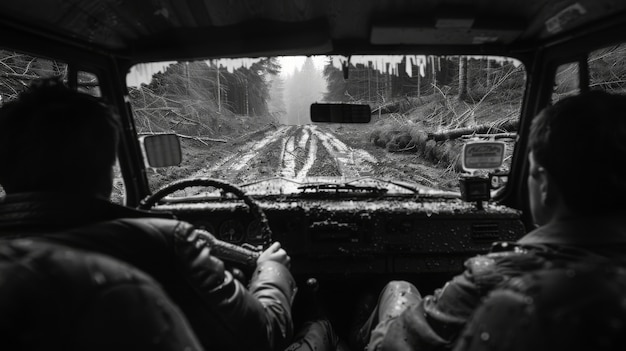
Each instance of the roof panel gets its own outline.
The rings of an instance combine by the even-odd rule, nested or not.
[[[133,53],[167,51],[193,41],[209,43],[222,40],[241,40],[240,45],[234,42],[229,45],[233,55],[245,54],[248,49],[245,33],[256,31],[254,26],[265,23],[287,23],[290,30],[299,26],[308,27],[311,21],[322,19],[327,25],[328,39],[352,49],[370,47],[371,26],[381,21],[401,23],[421,35],[407,41],[413,45],[489,44],[489,40],[483,41],[458,41],[463,37],[458,28],[433,25],[435,23],[480,23],[485,33],[511,29],[502,27],[503,19],[513,18],[523,26],[515,29],[515,35],[507,31],[510,44],[521,42],[530,43],[563,33],[610,15],[625,15],[626,1],[616,0],[393,0],[386,1],[372,0],[224,0],[220,1],[208,0],[72,0],[2,0],[0,4],[0,22],[6,25],[36,30],[65,39],[78,41],[98,49],[121,53]],[[266,39],[259,36],[254,39],[273,41],[279,30],[268,30]],[[286,50],[290,45],[298,51],[298,45],[292,39],[284,42]],[[232,36],[218,29],[227,28],[240,34]],[[470,28],[474,33],[480,37],[478,28]],[[214,33],[225,38],[213,38]]]

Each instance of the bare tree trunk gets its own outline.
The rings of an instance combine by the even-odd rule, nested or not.
[[[248,85],[248,81],[246,76],[245,81],[245,106],[246,116],[249,116],[249,104],[248,97],[249,99]]]
[[[368,94],[368,102],[371,102],[371,65],[370,63],[372,62],[368,62],[367,73]]]
[[[187,96],[191,95],[190,94],[190,83],[189,66],[188,68],[189,63],[187,62],[185,62],[185,66],[186,84]]]
[[[374,73],[376,76],[376,103],[379,103],[380,101],[380,92],[378,84],[378,76],[380,76],[380,72],[378,71],[378,67],[374,67]]]
[[[487,60],[486,77],[486,87],[489,88],[491,84],[490,82],[491,66],[491,61],[488,57]]]
[[[435,64],[435,56],[431,56],[432,66],[432,83],[435,88],[437,85],[436,69]]]
[[[217,80],[216,78],[217,88],[217,100],[218,112],[222,113],[221,112],[221,95],[220,76],[219,65],[216,64]]]
[[[421,75],[418,66],[417,83],[417,98],[421,100]]]
[[[465,100],[467,97],[467,63],[468,65],[467,57],[463,56],[459,56],[459,77],[458,100]]]

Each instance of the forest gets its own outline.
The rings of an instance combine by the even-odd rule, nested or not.
[[[309,104],[320,101],[369,104],[373,112],[373,124],[365,140],[390,152],[413,152],[436,164],[443,162],[442,167],[450,167],[458,156],[457,147],[445,141],[466,136],[491,134],[490,138],[514,138],[526,76],[525,68],[515,60],[489,57],[403,55],[385,57],[325,57],[321,68],[310,56],[291,72],[284,72],[281,57],[249,59],[237,65],[235,60],[207,60],[171,63],[142,83],[128,88],[137,129],[140,134],[170,132],[205,145],[228,142],[231,138],[265,128],[269,125],[300,125],[309,123]],[[9,51],[0,51],[0,97],[2,102],[11,101],[35,79],[52,76],[67,80],[67,64]],[[591,88],[617,92],[626,92],[626,45],[619,45],[595,51],[588,59]],[[578,66],[573,62],[559,68],[552,100],[577,92]],[[80,90],[99,96],[97,77],[87,72],[78,72]]]
[[[143,131],[177,131],[187,133],[193,130],[197,134],[212,133],[221,116],[248,116],[288,124],[303,124],[308,122],[308,105],[314,101],[368,103],[376,113],[403,113],[435,96],[450,98],[473,105],[484,99],[519,100],[523,91],[525,73],[522,66],[515,65],[513,61],[481,57],[459,57],[415,56],[405,55],[385,63],[364,59],[339,65],[329,59],[321,71],[308,58],[300,68],[282,75],[279,58],[261,58],[249,65],[231,69],[220,65],[218,60],[173,63],[163,71],[153,75],[151,81],[128,89],[135,110],[139,129]],[[68,74],[66,64],[8,51],[0,51],[0,96],[3,101],[10,101],[34,79],[52,76],[63,78]],[[623,92],[626,79],[625,46],[621,45],[597,51],[589,59],[591,87]],[[555,96],[567,95],[576,88],[577,65],[563,65],[558,74]],[[94,76],[84,72],[79,72],[81,89],[97,94],[97,81]]]

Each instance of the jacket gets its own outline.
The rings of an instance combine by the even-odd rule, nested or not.
[[[626,268],[598,262],[582,262],[564,267],[555,267],[513,278],[490,293],[472,316],[455,346],[455,351],[472,351],[493,350],[526,351],[626,350],[626,306],[623,299],[626,294]]]
[[[490,253],[470,258],[465,263],[465,270],[432,294],[423,298],[420,302],[409,307],[391,322],[381,344],[382,350],[438,350],[451,348],[469,319],[485,297],[493,290],[512,279],[550,268],[563,267],[580,262],[604,262],[611,265],[626,266],[626,216],[620,213],[603,216],[576,218],[550,223],[527,234],[515,243],[503,242],[494,244]]]
[[[10,238],[35,236],[66,246],[105,254],[131,264],[153,277],[185,314],[198,338],[206,349],[235,350],[251,349],[260,350],[273,350],[285,348],[293,335],[291,305],[296,289],[295,282],[288,269],[281,264],[271,261],[257,266],[247,289],[224,268],[223,263],[213,256],[201,274],[194,274],[191,263],[205,253],[187,240],[193,233],[193,226],[188,223],[171,219],[165,219],[146,211],[139,211],[110,203],[102,200],[55,194],[16,194],[0,199],[0,237]]]

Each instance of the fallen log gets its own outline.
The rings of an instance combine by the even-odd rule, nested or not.
[[[500,134],[504,132],[516,132],[518,128],[519,122],[516,120],[505,120],[505,121],[497,123],[479,125],[470,127],[454,129],[436,133],[428,133],[428,139],[439,141],[443,141],[457,138],[468,135],[479,134]]]

